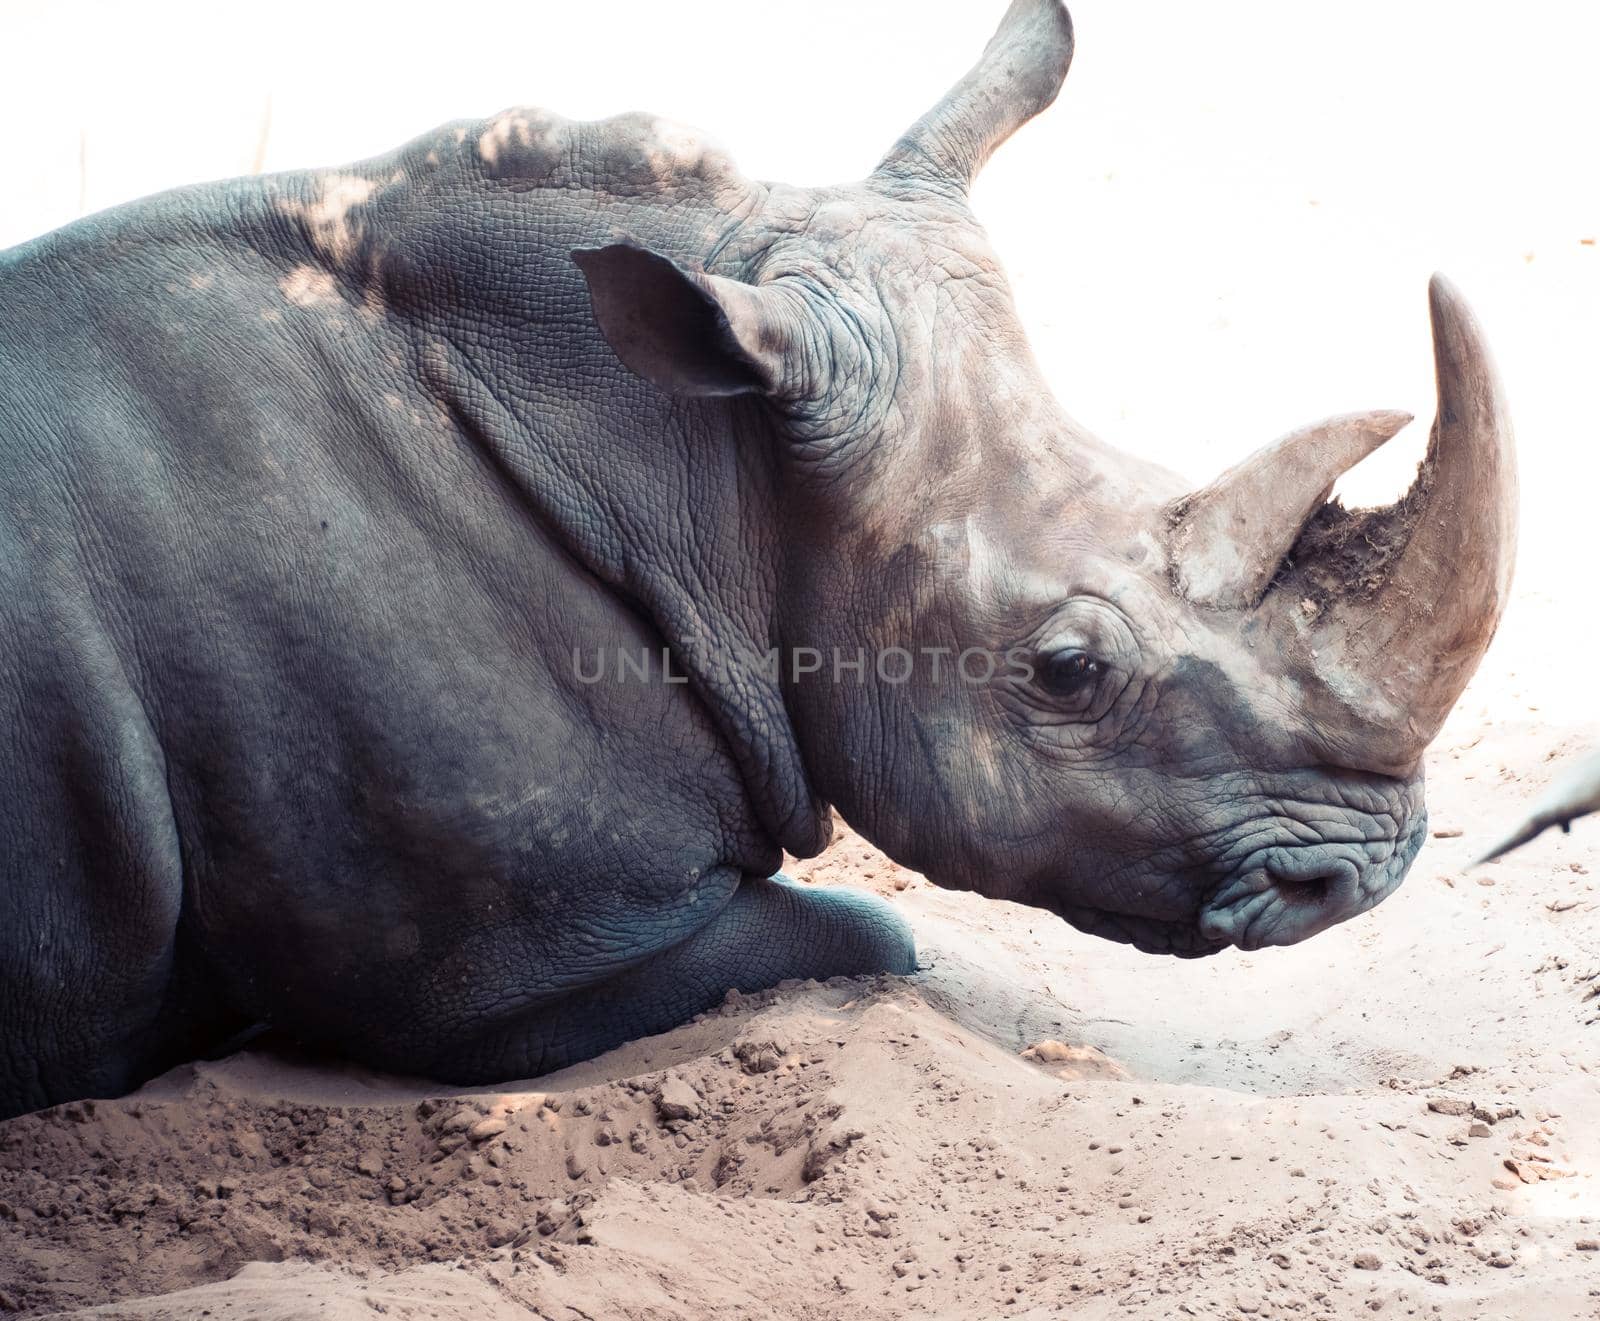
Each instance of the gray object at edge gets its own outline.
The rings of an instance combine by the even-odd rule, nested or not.
[[[1600,755],[1595,755],[1581,762],[1560,778],[1536,800],[1521,824],[1475,861],[1474,865],[1492,861],[1524,845],[1552,827],[1568,832],[1571,822],[1600,809]]]

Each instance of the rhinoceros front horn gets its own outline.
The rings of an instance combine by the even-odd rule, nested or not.
[[[1020,126],[1053,103],[1070,65],[1074,44],[1071,20],[1060,0],[1014,0],[977,64],[895,144],[873,173],[876,178],[965,190],[994,150]]]
[[[1428,450],[1409,492],[1386,509],[1347,510],[1326,496],[1334,478],[1404,426],[1404,414],[1374,413],[1333,419],[1287,437],[1173,507],[1171,541],[1175,587],[1200,605],[1263,614],[1287,678],[1298,683],[1312,730],[1332,759],[1374,770],[1408,771],[1437,732],[1490,643],[1509,594],[1515,555],[1517,499],[1514,441],[1498,376],[1474,317],[1452,285],[1436,274],[1429,288],[1439,403]]]

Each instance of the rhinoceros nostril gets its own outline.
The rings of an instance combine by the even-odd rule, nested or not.
[[[1292,878],[1273,877],[1279,895],[1286,904],[1298,907],[1321,907],[1327,902],[1333,878],[1325,876]]]
[[[1339,922],[1361,908],[1361,871],[1355,860],[1329,848],[1301,847],[1276,849],[1269,856],[1257,858],[1255,868],[1232,878],[1214,893],[1198,917],[1201,936],[1251,950],[1268,945],[1292,944]]]
[[[1266,871],[1283,905],[1309,913],[1313,909],[1346,910],[1356,902],[1360,887],[1359,870],[1350,859],[1325,856],[1317,857],[1294,853],[1286,853],[1267,862]]]

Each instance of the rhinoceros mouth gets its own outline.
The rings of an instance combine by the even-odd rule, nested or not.
[[[1427,812],[1419,810],[1396,838],[1360,843],[1284,843],[1255,850],[1204,898],[1191,918],[1158,917],[1072,903],[1051,895],[1039,895],[1035,901],[1085,933],[1134,946],[1143,952],[1186,958],[1205,957],[1233,947],[1249,952],[1272,946],[1295,944],[1374,907],[1400,885],[1427,834]]]
[[[1206,939],[1247,950],[1297,943],[1373,908],[1400,885],[1426,836],[1427,812],[1419,810],[1395,838],[1374,842],[1277,845],[1256,850],[1218,887],[1199,913],[1197,928]]]

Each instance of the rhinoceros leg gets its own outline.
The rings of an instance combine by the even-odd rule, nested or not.
[[[915,947],[908,925],[889,905],[876,897],[845,889],[806,887],[780,877],[746,880],[715,918],[691,937],[615,977],[526,1014],[515,1023],[457,1045],[425,1071],[444,1080],[465,1084],[543,1073],[594,1056],[627,1041],[669,1029],[720,1002],[728,990],[756,991],[785,980],[879,973],[908,974],[916,969]]]

